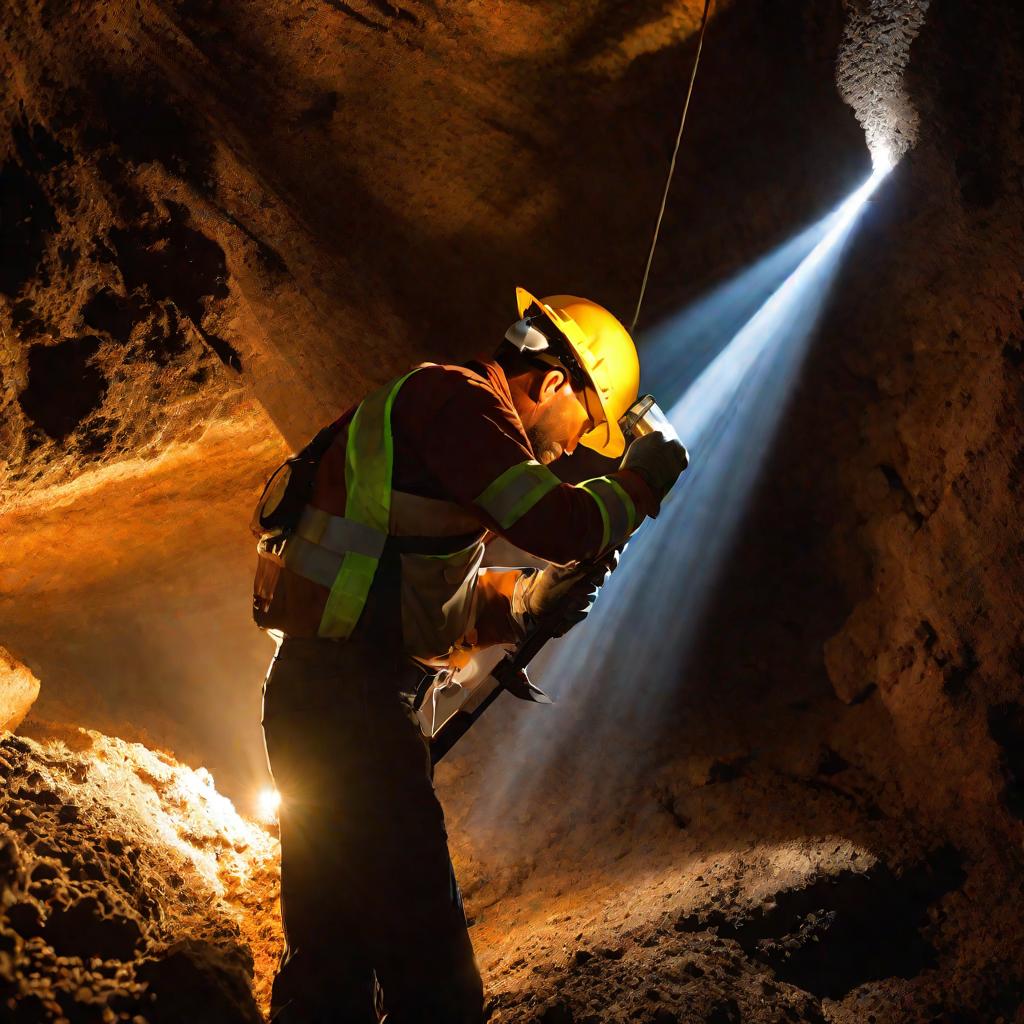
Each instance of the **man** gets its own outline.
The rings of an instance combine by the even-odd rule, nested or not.
[[[254,604],[257,623],[283,638],[265,682],[263,723],[269,760],[281,796],[282,904],[288,947],[273,990],[273,1020],[279,1024],[389,1021],[476,1024],[482,1020],[482,987],[448,853],[443,814],[433,789],[428,745],[417,726],[413,708],[428,672],[463,665],[476,649],[517,642],[535,620],[558,636],[584,616],[619,547],[658,506],[686,464],[683,446],[652,433],[631,444],[618,470],[576,486],[560,482],[546,466],[581,443],[617,459],[626,447],[618,420],[638,396],[639,366],[633,342],[621,324],[600,305],[568,295],[538,299],[519,289],[519,315],[494,360],[460,366],[425,365],[388,384],[322,431],[268,486],[258,512],[261,535]],[[487,541],[497,535],[551,565],[542,571],[481,569]]]

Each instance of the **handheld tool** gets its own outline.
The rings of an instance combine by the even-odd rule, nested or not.
[[[504,691],[520,699],[541,704],[552,704],[553,700],[530,681],[526,668],[551,638],[550,631],[538,624],[532,628],[516,647],[502,658],[487,677],[472,686],[464,686],[447,670],[434,678],[417,712],[421,730],[430,743],[432,763],[436,765],[454,746]],[[628,442],[657,431],[669,439],[679,440],[677,433],[651,395],[643,395],[635,402],[618,422]]]

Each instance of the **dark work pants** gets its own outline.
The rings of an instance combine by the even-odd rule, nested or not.
[[[449,857],[443,813],[432,786],[429,752],[406,704],[400,697],[401,669],[387,669],[387,659],[364,648],[327,641],[284,640],[265,683],[263,726],[270,767],[281,796],[282,907],[288,946],[273,988],[272,1017],[275,1024],[357,1024],[379,1021],[374,999],[382,997],[388,1024],[478,1024],[483,1020],[481,983]]]

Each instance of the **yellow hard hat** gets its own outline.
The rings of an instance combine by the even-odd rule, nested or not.
[[[517,304],[521,318],[533,303],[539,305],[565,337],[589,380],[600,409],[588,406],[596,426],[581,438],[581,443],[603,455],[615,458],[623,455],[625,440],[618,421],[636,400],[639,392],[640,369],[636,347],[629,333],[615,316],[598,304],[583,298],[567,295],[556,295],[538,299],[523,288],[516,288]]]

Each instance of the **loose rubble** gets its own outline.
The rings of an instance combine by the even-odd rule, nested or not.
[[[70,729],[42,742],[9,734],[0,740],[0,1020],[24,1024],[131,1021],[135,1024],[258,1024],[267,995],[266,977],[281,946],[277,912],[277,841],[263,828],[241,818],[216,790],[208,773],[181,765],[170,756],[94,732]],[[263,974],[254,990],[254,972]]]

